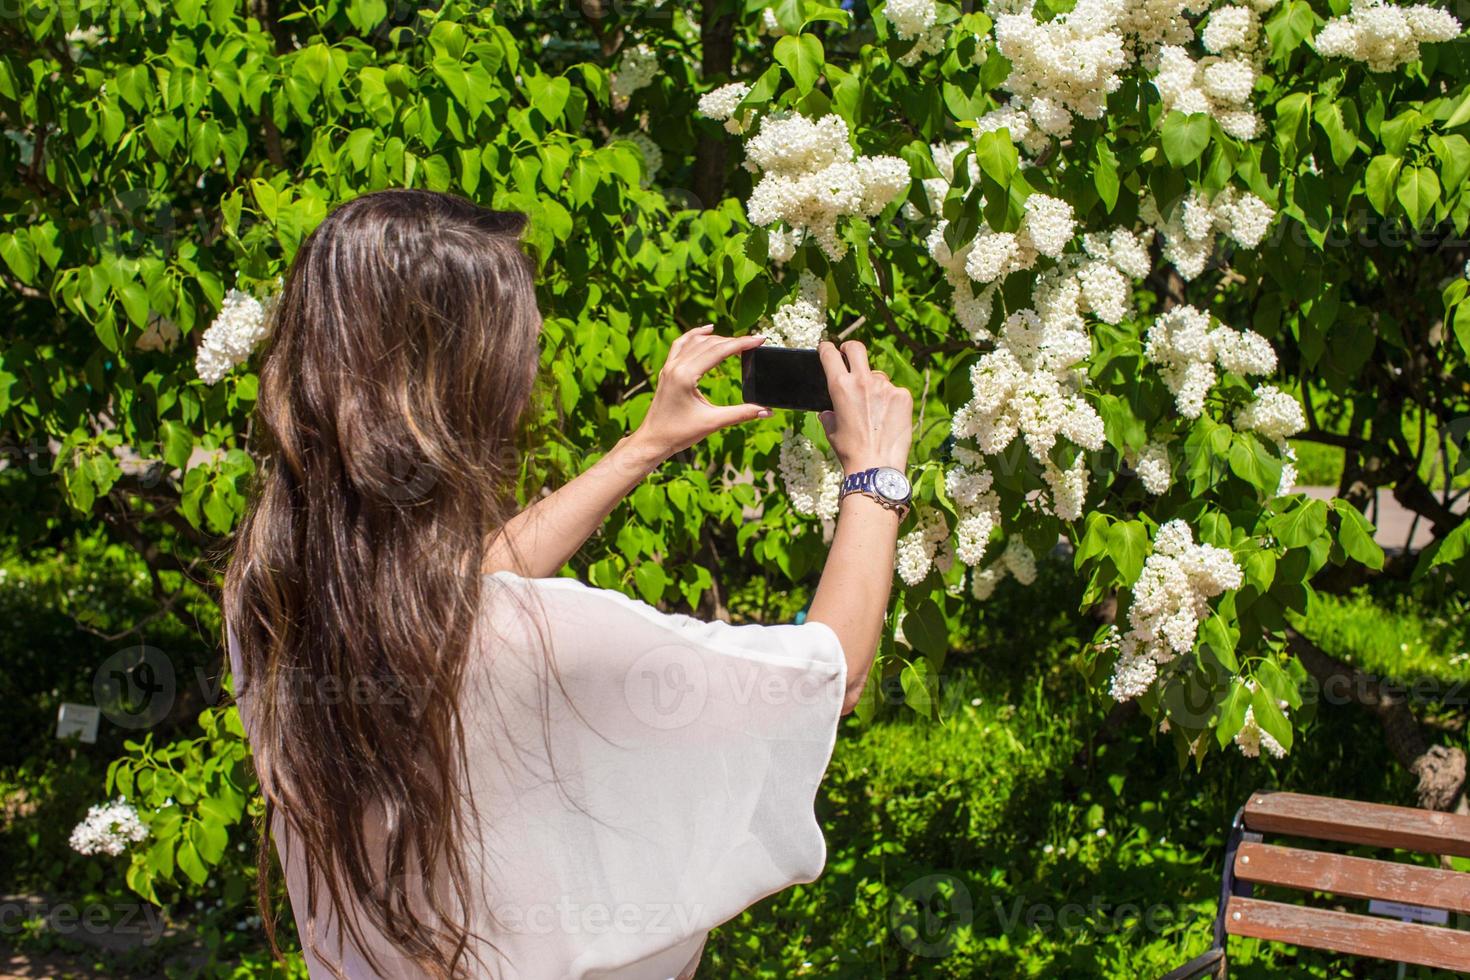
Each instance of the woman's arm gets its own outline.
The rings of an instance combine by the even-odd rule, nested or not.
[[[854,493],[843,499],[832,544],[807,619],[828,625],[840,639],[847,663],[847,681],[842,712],[851,712],[859,702],[879,644],[892,583],[899,515],[867,495]],[[819,348],[835,408],[820,418],[846,475],[881,466],[906,469],[912,436],[913,398],[907,390],[892,384],[883,372],[870,370],[863,344],[850,340],[839,349],[825,341]]]
[[[554,576],[598,528],[615,507],[644,478],[668,458],[723,427],[771,415],[769,410],[753,404],[715,406],[697,389],[700,378],[724,359],[759,345],[765,339],[759,336],[723,337],[714,335],[708,324],[681,335],[671,347],[643,424],[583,473],[553,493],[531,505],[506,524],[487,546],[481,572],[507,570],[528,578]]]

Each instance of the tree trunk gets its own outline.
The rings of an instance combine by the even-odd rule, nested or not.
[[[701,0],[701,75],[706,82],[728,77],[733,67],[735,18],[728,0]],[[696,198],[695,207],[711,208],[724,197],[725,173],[727,165],[727,141],[722,134],[703,134],[698,137],[693,172],[693,192]]]
[[[1382,725],[1386,743],[1397,761],[1418,779],[1417,797],[1419,806],[1426,809],[1445,811],[1454,809],[1465,787],[1467,766],[1465,753],[1459,749],[1431,743],[1412,712],[1409,702],[1399,693],[1385,687],[1379,680],[1332,656],[1294,630],[1289,632],[1289,645],[1323,690],[1331,694],[1344,693],[1348,699],[1375,714]]]

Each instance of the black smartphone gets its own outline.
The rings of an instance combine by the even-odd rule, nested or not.
[[[742,356],[742,396],[746,402],[773,408],[809,411],[824,411],[832,408],[825,372],[816,349],[797,349],[763,345],[744,352]]]

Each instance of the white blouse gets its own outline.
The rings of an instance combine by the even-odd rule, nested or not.
[[[769,894],[818,877],[825,863],[825,843],[813,811],[814,796],[831,757],[845,686],[846,665],[838,637],[824,624],[735,626],[661,612],[642,602],[566,578],[527,579],[503,571],[487,577],[461,703],[473,805],[463,850],[481,893],[466,914],[479,964],[473,973],[500,978],[597,978],[601,980],[663,980],[693,977],[708,931]],[[323,898],[315,911],[306,908],[307,867],[292,855],[291,829],[278,819],[275,837],[312,978],[334,976],[333,963],[353,979],[380,976],[341,936]],[[414,972],[362,921],[383,976],[404,977]],[[248,732],[251,693],[245,684],[239,708]]]

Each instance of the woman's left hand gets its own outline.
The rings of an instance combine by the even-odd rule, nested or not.
[[[771,409],[749,403],[723,406],[713,405],[698,388],[701,377],[727,358],[758,346],[766,339],[757,335],[730,337],[715,335],[711,324],[689,330],[675,340],[659,376],[652,401],[642,424],[631,438],[646,452],[662,461],[724,427],[771,416]]]

